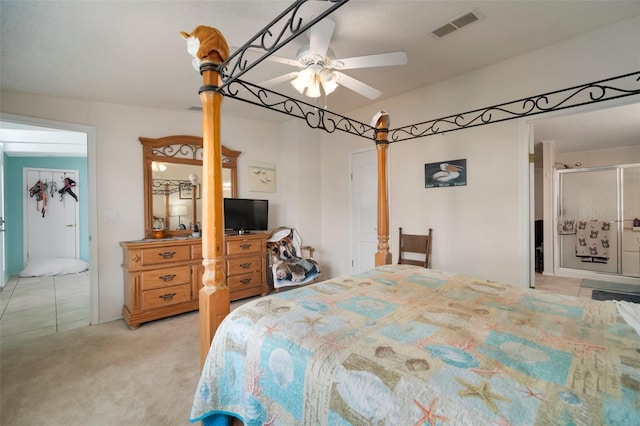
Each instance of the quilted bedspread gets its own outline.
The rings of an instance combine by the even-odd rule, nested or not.
[[[640,424],[640,336],[618,315],[615,303],[561,296],[438,271],[403,265],[387,265],[356,276],[342,277],[254,300],[233,311],[223,322],[213,342],[196,391],[191,416],[191,421],[220,419],[222,415],[233,415],[248,425],[533,425],[552,424],[575,425],[606,424],[627,426]]]

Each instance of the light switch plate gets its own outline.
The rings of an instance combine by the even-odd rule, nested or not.
[[[118,219],[118,211],[119,210],[115,209],[108,208],[104,210],[104,220],[107,221],[117,221]]]

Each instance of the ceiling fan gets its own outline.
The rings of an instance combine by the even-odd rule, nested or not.
[[[335,26],[332,20],[326,18],[317,23],[308,30],[309,44],[299,49],[295,59],[286,58],[270,55],[269,60],[300,68],[300,71],[291,72],[266,81],[261,84],[262,87],[269,87],[289,81],[298,92],[312,98],[320,97],[322,93],[320,89],[327,95],[331,93],[339,86],[343,86],[357,93],[370,99],[374,99],[382,94],[379,90],[341,72],[343,70],[362,68],[402,65],[407,63],[407,54],[402,51],[346,58],[336,58],[334,52],[329,47]]]

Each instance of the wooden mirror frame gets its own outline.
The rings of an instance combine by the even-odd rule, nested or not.
[[[193,165],[203,167],[203,139],[199,136],[177,135],[159,138],[153,138],[139,137],[139,141],[143,146],[143,172],[145,228],[145,238],[154,238],[153,229],[154,219],[153,215],[152,162],[172,163],[176,164]],[[237,197],[237,157],[242,153],[222,146],[222,169],[230,169],[231,183],[231,197]],[[191,236],[192,229],[180,230],[172,230],[165,227],[164,238]],[[195,209],[192,209],[192,223],[195,223]],[[203,176],[201,172],[199,176],[201,182]]]

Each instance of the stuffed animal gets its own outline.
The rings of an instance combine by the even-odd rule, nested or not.
[[[225,38],[220,31],[214,28],[206,26],[198,26],[189,34],[183,31],[179,34],[187,41],[187,50],[194,58],[192,62],[194,68],[199,72],[201,63],[205,62],[209,62],[217,64],[221,63],[229,57],[229,48]]]

